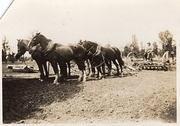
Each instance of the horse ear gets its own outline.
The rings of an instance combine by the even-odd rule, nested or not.
[[[17,39],[17,41],[20,41],[20,39]]]
[[[36,35],[40,35],[40,32],[39,32],[37,33],[36,34]]]

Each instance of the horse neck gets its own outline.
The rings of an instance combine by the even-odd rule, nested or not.
[[[98,48],[98,44],[94,43],[95,44],[91,46],[92,50],[91,48],[92,51],[90,52],[95,53],[96,52]]]
[[[51,40],[46,38],[43,39],[45,40],[40,41],[40,46],[44,49],[46,49],[49,44]]]
[[[29,40],[22,40],[25,46],[27,52],[29,49],[29,47],[28,49],[30,42]]]

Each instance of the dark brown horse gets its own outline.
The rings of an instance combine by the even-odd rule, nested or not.
[[[28,40],[21,39],[17,39],[18,43],[17,45],[18,49],[18,51],[15,57],[17,59],[18,59],[23,55],[24,55],[26,51],[29,51],[29,52],[31,55],[31,56],[36,62],[38,66],[40,73],[40,80],[42,81],[46,78],[48,78],[49,74],[47,67],[47,61],[45,57],[42,52],[42,47],[41,49],[40,45],[35,46],[30,50],[29,50],[28,45],[30,41]]]
[[[96,43],[88,41],[80,41],[79,44],[83,46],[86,50],[87,51],[87,55],[86,59],[88,59],[91,65],[91,70],[92,74],[91,72],[92,75],[90,76],[94,76],[95,74],[95,68],[97,69],[98,75],[97,73],[97,78],[102,79],[100,78],[104,78],[105,74],[105,58],[102,53],[101,48],[101,46],[100,46]]]
[[[107,47],[99,46],[97,43],[89,41],[80,41],[79,44],[83,45],[84,48],[86,48],[86,50],[92,54],[92,57],[96,58],[96,62],[98,58],[101,62],[104,62],[107,66],[109,70],[109,74],[111,74],[112,65],[111,62],[113,62],[117,69],[117,75],[121,74],[120,73],[119,72],[119,66],[121,70],[121,72],[122,74],[122,66],[124,65],[124,61],[122,59],[121,53],[119,49],[116,47]],[[103,63],[102,66],[103,72],[105,75],[105,68]],[[99,57],[95,56],[98,54],[99,54]],[[99,63],[100,65],[100,62]]]
[[[55,43],[54,43],[49,39],[48,39],[43,35],[39,33],[36,33],[36,34],[32,39],[29,45],[29,48],[33,48],[32,47],[37,45],[38,43],[42,48],[43,52],[46,56],[46,57],[51,64],[56,75],[55,78],[54,83],[56,83],[57,85],[59,76],[58,68],[57,64],[59,64],[61,70],[63,67],[66,62],[71,62],[69,61],[74,60],[78,66],[79,70],[81,70],[82,73],[80,75],[78,80],[86,81],[86,77],[84,59],[85,59],[86,51],[81,45],[67,46],[61,44]]]

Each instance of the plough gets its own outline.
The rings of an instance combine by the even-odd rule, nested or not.
[[[128,60],[130,60],[128,61],[132,63],[130,67],[130,65],[126,65],[126,67],[132,70],[158,70],[158,71],[162,70],[166,71],[170,70],[172,65],[173,65],[173,62],[171,63],[170,64],[169,59],[168,52],[165,52],[161,59],[156,59],[152,61],[145,61],[142,59],[138,59],[134,58],[132,61],[132,57],[134,56],[129,56],[133,54],[134,53],[130,52],[127,57]]]
[[[142,70],[162,70],[166,71],[169,70],[169,65],[167,64],[158,63],[150,62],[146,62],[148,63],[143,63],[141,66]]]

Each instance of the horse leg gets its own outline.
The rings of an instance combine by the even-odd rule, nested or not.
[[[119,64],[121,71],[121,75],[123,72],[123,68],[121,64]]]
[[[88,76],[93,73],[91,73],[91,72],[89,60],[86,60],[87,65],[88,69],[88,72],[87,76]]]
[[[117,69],[117,75],[119,75],[119,70],[118,63],[115,61],[117,60],[113,60],[113,62]]]
[[[86,82],[86,71],[84,70],[80,71],[82,72],[82,82]]]
[[[108,75],[111,76],[112,74],[112,70],[111,72],[112,68],[112,64],[111,61],[106,61],[108,60],[105,61],[108,68]]]
[[[86,81],[86,77],[85,66],[85,61],[83,60],[75,60],[76,64],[77,64],[78,68],[81,72],[79,75],[78,81],[82,81],[85,82]]]
[[[97,78],[99,78],[100,70],[100,68],[98,67],[96,67],[97,71]]]
[[[97,67],[97,73],[98,71],[97,77],[98,79],[102,79],[103,78],[101,68],[101,66]]]
[[[122,63],[123,61],[118,59],[118,63],[120,67],[121,71],[121,75],[123,71],[122,65],[124,64]]]
[[[63,81],[67,76],[67,66],[66,62],[58,62],[60,68],[61,80]]]
[[[96,73],[95,67],[92,67],[91,70],[92,71],[90,76],[93,77],[95,76],[95,71]]]
[[[59,78],[59,74],[58,65],[56,61],[51,61],[51,64],[53,68],[53,70],[55,74],[55,78],[53,82],[53,84],[59,84],[58,80]]]
[[[49,76],[49,72],[47,67],[47,63],[46,60],[43,64],[45,72],[46,75],[45,75],[47,79]]]
[[[38,66],[40,73],[40,81],[42,82],[44,78],[44,77],[43,64],[39,61],[36,60],[36,62]]]
[[[71,67],[70,62],[67,63],[68,67],[68,75],[70,78],[71,74]]]
[[[102,69],[103,79],[105,76],[105,63],[103,63],[102,65]]]
[[[96,72],[95,67],[92,66],[92,60],[90,60],[91,68],[91,72],[89,76],[92,77],[96,76],[95,75],[95,70]]]

